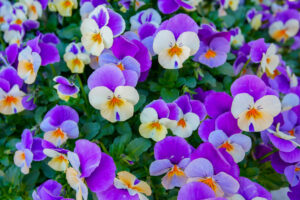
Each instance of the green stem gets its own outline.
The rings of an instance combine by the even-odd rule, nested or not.
[[[258,161],[261,161],[272,155],[274,153],[280,151],[278,149],[274,149],[274,150],[266,154],[258,159]]]
[[[84,110],[89,117],[90,115],[90,114],[86,109],[88,105],[88,101],[87,96],[84,89],[81,79],[79,75],[80,74],[76,74],[76,76],[80,86],[80,89],[82,93],[84,99],[85,105],[83,107]]]
[[[50,64],[51,69],[54,77],[55,76],[57,75],[57,74],[56,70],[53,64]]]
[[[250,62],[251,60],[250,56],[249,58],[246,63],[245,63],[238,76],[239,78],[241,76],[243,72],[246,68]]]
[[[97,142],[100,144],[102,150],[107,154],[109,154],[109,153],[104,144],[100,141]]]

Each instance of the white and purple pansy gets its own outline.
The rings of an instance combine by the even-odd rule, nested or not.
[[[66,62],[67,66],[71,71],[73,73],[83,73],[84,71],[84,67],[85,65],[90,63],[90,58],[88,54],[85,50],[83,46],[79,43],[71,42],[66,48],[64,56],[64,61]]]
[[[90,90],[89,95],[89,100],[92,106],[100,111],[102,117],[111,122],[124,121],[132,117],[134,113],[134,106],[139,100],[139,95],[136,89],[130,85],[131,81],[133,77],[128,74],[123,73],[117,66],[111,65],[106,65],[99,68],[93,72],[90,76],[88,80],[88,86]]]
[[[42,16],[42,6],[39,0],[20,0],[20,2],[27,6],[27,13],[28,19],[32,20],[36,20],[40,17]]]
[[[83,20],[81,27],[82,39],[81,37],[82,45],[85,47],[86,51],[95,56],[99,56],[103,50],[111,47],[113,43],[113,38],[121,34],[125,29],[125,22],[123,18],[118,14],[102,5],[99,5],[90,13],[88,18]]]
[[[44,139],[52,143],[56,146],[60,146],[66,142],[68,138],[74,139],[78,137],[79,133],[78,125],[77,124],[79,120],[79,117],[76,111],[72,108],[68,106],[62,106],[56,105],[56,106],[49,111],[48,111],[43,120],[41,123],[40,128],[45,132],[44,137]]]
[[[147,24],[152,24],[157,28],[158,28],[161,22],[161,17],[159,13],[154,9],[153,8],[149,8],[149,9],[138,12],[138,13],[130,18],[131,30],[132,31],[137,31],[142,25]]]
[[[196,23],[188,15],[182,14],[178,14],[172,18],[162,23],[158,30],[153,42],[153,49],[156,54],[158,54],[158,61],[163,68],[170,69],[178,69],[183,67],[183,63],[191,56],[195,54],[198,51],[200,43],[199,39],[197,35],[198,27]],[[185,20],[184,24],[180,23]]]
[[[79,88],[72,82],[71,82],[66,78],[62,76],[55,76],[53,80],[58,84],[54,85],[54,87],[57,91],[57,93],[60,99],[65,100],[63,101],[67,101],[71,98],[69,97],[76,98],[79,91]]]

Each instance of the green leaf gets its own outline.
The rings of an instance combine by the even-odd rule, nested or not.
[[[226,27],[228,28],[234,25],[235,21],[235,18],[232,16],[228,14],[227,15],[223,17],[224,22]]]
[[[39,170],[35,169],[37,170],[32,170],[30,173],[30,174],[24,176],[22,182],[27,190],[32,190],[35,186],[36,181],[37,181],[40,174]]]
[[[170,82],[175,82],[177,80],[178,76],[179,75],[178,70],[166,70],[164,74],[164,79]]]
[[[176,89],[169,89],[163,88],[160,93],[160,94],[165,101],[167,102],[171,102],[178,98],[179,94],[179,91]]]
[[[82,132],[86,135],[83,137],[89,140],[93,139],[99,132],[100,128],[100,124],[96,122],[95,123],[89,122],[87,123],[85,123],[82,128]]]
[[[148,150],[150,148],[151,144],[150,140],[143,138],[136,138],[130,142],[127,146],[125,150],[125,151],[128,155],[130,157],[136,160],[137,160],[140,155],[144,152]]]
[[[79,39],[81,37],[80,26],[79,26],[76,24],[70,24],[70,25],[58,31],[58,34],[60,38],[62,38],[72,40]]]
[[[195,88],[197,83],[195,78],[193,77],[187,77],[186,80],[185,85],[189,87],[190,88]]]
[[[108,122],[104,122],[102,125],[102,127],[100,131],[100,133],[97,137],[97,139],[99,139],[103,137],[108,135],[112,135],[113,134],[115,130],[114,126],[110,123]]]
[[[125,146],[130,140],[132,135],[130,134],[124,134],[121,136],[119,136],[115,138],[113,142],[110,146],[109,151],[111,156],[112,155],[115,159],[119,159],[121,154],[124,152]]]
[[[42,117],[47,110],[47,108],[45,107],[38,107],[35,112],[34,117],[35,121],[39,124],[42,120]]]
[[[221,66],[217,68],[216,67],[216,71],[220,74],[229,76],[233,77],[231,76],[235,76],[233,68],[233,66],[226,62],[227,63],[225,63]]]
[[[128,122],[121,122],[116,125],[116,129],[119,134],[132,134],[132,131],[130,126]]]

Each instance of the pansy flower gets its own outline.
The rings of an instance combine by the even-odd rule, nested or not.
[[[56,181],[54,180],[48,180],[43,183],[35,190],[33,191],[32,196],[33,200],[50,200],[59,199],[66,200],[61,196],[62,190],[62,185]]]
[[[267,89],[265,85],[262,80],[255,76],[251,75],[247,75],[238,79],[233,83],[231,87],[231,91],[234,97],[232,104],[231,111],[232,115],[238,120],[238,125],[240,129],[246,131],[257,132],[265,130],[271,126],[273,122],[273,118],[279,114],[281,110],[281,103],[278,97],[274,95],[266,95]]]
[[[3,67],[0,72],[0,113],[7,115],[15,114],[24,110],[24,107],[22,103],[22,100],[25,95],[25,93],[19,88],[22,88],[23,84],[23,80],[18,76],[17,72],[14,68],[10,67]]]
[[[25,83],[30,84],[34,83],[37,76],[37,73],[41,64],[41,58],[39,54],[35,52],[33,52],[30,46],[28,46],[20,52],[18,56],[18,75],[23,79]]]
[[[273,23],[269,26],[269,32],[270,36],[278,42],[284,42],[290,38],[295,36],[298,33],[299,29],[299,18],[300,16],[297,10],[291,9],[289,9],[284,11],[277,14],[275,18]]]
[[[35,0],[21,0],[20,2],[26,5],[27,7],[27,14],[29,19],[32,20],[36,20],[40,17],[42,16],[42,6],[40,2],[41,1]]]
[[[67,156],[68,150],[62,149],[63,148],[58,148],[53,144],[52,143],[45,140],[42,143],[43,149],[44,147],[43,153],[51,159],[48,163],[48,164],[53,170],[57,171],[61,171],[65,172],[68,167],[69,163]]]
[[[40,161],[46,158],[46,155],[43,154],[42,139],[38,138],[33,138],[33,134],[30,130],[26,129],[25,129],[22,134],[21,142],[17,143],[16,146],[17,150],[14,155],[14,164],[21,168],[21,172],[24,174],[28,174],[31,167],[31,162],[34,161]]]
[[[54,85],[54,87],[57,91],[57,93],[60,99],[65,100],[63,101],[67,101],[71,98],[69,97],[76,98],[79,91],[79,88],[73,83],[69,81],[69,80],[62,76],[55,76],[53,80],[58,84]]]
[[[268,48],[266,52],[264,53],[263,54],[261,62],[261,67],[263,72],[264,72],[270,77],[274,77],[276,76],[276,72],[275,71],[280,62],[280,59],[278,55],[276,55],[277,48],[276,47],[274,44],[271,44]]]
[[[13,16],[12,11],[12,6],[10,2],[8,1],[2,1],[2,5],[0,5],[0,30],[4,30],[8,28],[9,24],[9,23],[12,19]]]
[[[146,10],[143,10],[139,12],[130,18],[131,30],[132,31],[137,31],[142,25],[147,24],[149,23],[154,25],[154,26],[158,28],[161,22],[161,17],[159,13],[154,9],[152,8],[150,8]]]
[[[216,31],[214,26],[212,25],[202,25],[199,30],[198,35],[200,39],[200,47],[193,59],[194,61],[199,62],[208,66],[212,68],[217,67],[222,65],[226,62],[227,56],[227,54],[230,50],[230,33],[228,32],[220,32]]]
[[[206,199],[213,200],[217,199],[219,200],[223,200],[223,198],[216,198],[214,191],[206,184],[201,182],[191,182],[186,184],[179,190],[177,198],[179,200],[187,200],[185,199],[194,200]]]
[[[144,108],[140,116],[141,126],[140,124],[139,131],[141,135],[142,136],[146,138],[151,138],[155,141],[159,141],[165,138],[167,134],[167,129],[169,125],[170,120],[168,118],[170,111],[168,106],[163,100],[159,99],[160,100],[155,100],[153,101]]]
[[[214,192],[217,197],[222,197],[231,196],[231,195],[236,193],[239,189],[239,184],[237,180],[230,175],[224,172],[221,172],[217,173],[214,171],[214,167],[211,162],[207,159],[203,158],[198,158],[196,159],[191,161],[187,166],[184,171],[188,178],[188,182],[201,182],[209,186]]]
[[[4,35],[3,37],[4,41],[10,45],[13,44],[18,44],[16,45],[20,46],[25,33],[23,28],[19,25],[15,24],[11,24],[13,25],[9,25],[8,29],[4,31]]]
[[[145,200],[149,199],[145,196],[150,196],[152,192],[150,186],[145,182],[138,179],[132,174],[126,171],[122,171],[117,174],[117,178],[114,179],[114,183],[107,190],[102,192],[98,192],[97,195],[98,199],[115,200],[115,199],[124,200]]]
[[[132,117],[134,112],[134,106],[139,100],[139,95],[136,89],[132,86],[128,86],[130,82],[131,76],[125,76],[117,66],[107,65],[96,69],[90,76],[88,80],[88,86],[90,90],[89,95],[89,100],[92,106],[97,109],[100,110],[101,116],[111,122],[124,121]]]
[[[27,6],[25,4],[18,2],[14,4],[13,5],[13,9],[12,14],[13,12],[12,21],[10,23],[13,25],[14,24],[22,26],[22,25],[27,19],[26,15],[27,13]]]
[[[44,117],[43,121],[41,123],[40,128],[45,132],[44,137],[44,139],[52,143],[56,146],[59,146],[66,142],[68,138],[74,139],[78,137],[79,133],[78,125],[77,124],[79,120],[79,117],[76,111],[72,108],[68,106],[61,106],[57,105],[49,111],[47,113]]]
[[[64,17],[68,17],[72,16],[72,11],[73,9],[77,9],[78,5],[77,0],[53,0],[53,4],[52,8],[53,6],[55,7],[55,11],[57,10],[60,15]]]
[[[99,56],[103,50],[111,47],[113,43],[113,37],[120,35],[125,29],[125,22],[123,18],[118,14],[102,5],[99,5],[91,12],[88,18],[83,20],[81,27],[82,39],[81,37],[82,44],[88,52],[95,56]]]
[[[289,192],[287,194],[290,199],[291,200],[297,200],[299,198],[300,192],[300,184],[296,185],[298,186],[290,187],[290,188]]]
[[[145,5],[145,2],[142,0],[135,0],[137,1],[131,0],[121,0],[117,3],[121,6],[123,6],[119,9],[123,12],[126,12],[130,7],[131,4],[134,4],[135,11],[139,10],[138,9],[144,5]]]
[[[192,132],[197,129],[200,123],[201,122],[199,121],[204,119],[206,115],[206,110],[204,104],[199,101],[195,100],[191,100],[188,96],[189,95],[183,95],[174,101],[174,103],[178,106],[179,110],[175,120],[173,119],[175,121],[170,128],[172,130],[173,134],[184,138],[191,136]]]
[[[97,193],[106,190],[113,184],[115,176],[116,167],[113,160],[108,154],[102,153],[100,148],[96,144],[84,139],[76,140],[74,152],[68,152],[68,159],[72,167],[68,167],[66,171],[66,178],[68,183],[76,192],[76,199],[82,199],[87,200],[88,196],[88,188],[93,192]]]
[[[300,162],[297,163],[293,165],[291,165],[285,168],[284,173],[290,185],[293,187],[299,184],[300,174]]]
[[[173,137],[169,136],[155,144],[154,151],[155,161],[151,163],[149,170],[151,176],[159,176],[165,174],[162,180],[162,184],[165,189],[172,189],[175,187],[181,187],[186,184],[187,178],[184,172],[185,167],[187,166],[190,160],[189,158],[191,151],[191,147],[184,139],[177,136]]]
[[[198,51],[200,43],[197,34],[197,25],[194,20],[185,14],[179,14],[162,23],[158,30],[153,42],[153,49],[156,54],[158,54],[158,61],[163,68],[170,69],[178,69],[183,67],[183,63],[191,56],[195,54]],[[184,24],[180,23],[185,20]]]
[[[220,0],[220,4],[224,9],[228,9],[229,8],[234,11],[236,11],[238,8],[238,6],[240,2],[240,0]]]
[[[221,130],[217,130],[210,133],[208,140],[211,143],[217,148],[225,148],[228,153],[232,156],[235,162],[240,162],[244,159],[245,155],[245,153],[249,151],[251,147],[251,140],[248,136],[241,134],[236,134],[232,135],[229,137]]]
[[[170,14],[176,11],[181,7],[182,7],[188,11],[192,11],[196,9],[196,6],[203,0],[159,0],[158,3],[158,7],[160,11],[164,14]]]
[[[230,30],[231,38],[231,45],[235,47],[239,47],[243,45],[245,41],[244,35],[242,33],[240,28],[238,27],[236,28],[234,28]]]
[[[88,64],[90,61],[89,55],[86,52],[83,46],[79,43],[71,42],[66,48],[64,56],[64,61],[66,62],[67,66],[71,71],[73,73],[83,73],[85,64]]]

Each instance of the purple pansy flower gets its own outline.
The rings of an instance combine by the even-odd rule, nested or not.
[[[281,103],[278,97],[274,95],[268,95],[267,93],[268,91],[266,86],[262,80],[257,77],[253,75],[247,75],[241,77],[234,82],[231,87],[231,92],[234,97],[231,108],[231,112],[234,117],[238,120],[238,125],[241,130],[253,132],[257,132],[265,130],[271,126],[273,122],[273,118],[279,114],[281,110]]]
[[[68,79],[62,76],[57,76],[52,79],[58,84],[54,85],[54,87],[57,91],[59,98],[61,98],[63,100],[68,101],[70,97],[77,98],[77,93],[79,92],[79,88],[73,83],[68,80]]]
[[[192,18],[185,14],[179,14],[163,22],[159,28],[154,38],[153,45],[153,49],[156,54],[158,54],[158,61],[163,68],[170,69],[178,69],[183,67],[183,63],[191,56],[195,54],[198,51],[200,43],[197,34],[198,30],[198,26]],[[183,21],[186,23],[182,24],[182,22]]]
[[[204,158],[199,158],[192,160],[187,166],[184,171],[188,178],[188,182],[201,182],[209,186],[214,192],[217,197],[222,197],[231,196],[231,195],[236,193],[239,189],[239,184],[237,180],[230,175],[224,172],[216,172],[215,173],[213,164],[208,160]]]
[[[181,0],[158,0],[158,7],[160,11],[164,14],[170,14],[176,11],[181,7],[189,11],[195,10],[197,5],[200,3],[200,0],[187,0],[189,1]]]
[[[90,13],[88,18],[83,20],[81,26],[82,40],[81,38],[82,44],[88,52],[95,56],[99,56],[105,48],[107,49],[111,47],[113,43],[113,37],[119,36],[120,34],[124,32],[125,28],[125,22],[122,16],[110,9],[107,9],[104,5],[99,5]]]
[[[290,199],[291,200],[298,200],[300,193],[300,184],[298,184],[298,185],[294,187],[290,187],[290,191],[288,192],[288,196]]]
[[[244,159],[245,155],[245,153],[249,151],[251,149],[251,145],[252,145],[250,137],[247,136],[242,134],[235,134],[229,137],[221,130],[217,130],[210,133],[208,140],[211,143],[217,148],[225,148],[228,153],[232,156],[235,162],[240,162]]]
[[[66,142],[68,138],[74,139],[78,137],[79,133],[78,125],[77,124],[79,120],[79,117],[76,111],[72,108],[68,106],[61,106],[57,105],[49,111],[47,113],[44,117],[43,121],[41,123],[40,128],[45,132],[44,137],[44,139],[52,143],[56,146],[59,146]]]
[[[116,167],[113,160],[108,154],[102,153],[100,148],[96,144],[84,139],[81,139],[76,141],[74,152],[68,152],[68,159],[72,166],[68,168],[66,172],[66,177],[69,184],[76,192],[76,195],[85,200],[87,200],[88,194],[88,188],[93,192],[99,192],[107,190],[113,183],[115,176]]]
[[[42,139],[38,138],[33,138],[33,134],[29,129],[25,129],[22,134],[21,142],[17,143],[16,146],[17,150],[14,155],[14,164],[21,168],[21,172],[24,174],[28,174],[31,167],[31,163],[33,160],[36,161],[40,161],[46,158],[46,155],[43,154]]]
[[[191,151],[190,145],[182,138],[177,136],[173,137],[169,136],[155,144],[154,151],[155,161],[151,163],[149,170],[151,176],[158,176],[164,174],[166,175],[162,179],[162,184],[165,189],[172,189],[175,187],[180,187],[186,184],[187,178],[184,172],[185,167],[187,166],[190,160],[189,158]]]
[[[293,165],[291,165],[285,168],[284,173],[290,185],[293,187],[299,184],[300,174],[300,164],[299,162]]]
[[[25,33],[23,27],[17,24],[12,24],[10,25],[9,25],[8,29],[4,31],[4,35],[3,37],[4,41],[10,45],[13,44],[18,44],[16,45],[20,46]]]
[[[179,190],[179,191],[177,199],[180,200],[187,200],[185,199],[194,200],[208,199],[211,200],[225,200],[222,198],[216,198],[215,195],[214,191],[206,184],[201,182],[191,182],[186,184]]]
[[[36,189],[32,194],[32,196],[33,200],[68,200],[61,196],[62,186],[61,184],[56,181],[52,180],[47,180]]]
[[[174,101],[178,108],[177,115],[174,117],[173,115],[171,119],[169,115],[169,119],[174,120],[170,128],[172,130],[173,134],[184,138],[191,136],[192,132],[197,129],[200,123],[206,116],[206,111],[205,107],[203,103],[197,100],[191,100],[189,96],[187,95],[183,95]]]
[[[167,134],[167,129],[169,126],[170,121],[168,118],[170,115],[170,110],[167,103],[166,103],[161,99],[157,100],[154,100],[144,108],[140,116],[141,126],[140,124],[139,131],[141,135],[141,136],[147,138],[151,138],[155,141],[159,141],[165,138]]]
[[[99,68],[93,72],[90,76],[88,80],[88,86],[90,90],[89,95],[89,100],[92,106],[97,109],[101,111],[101,116],[111,122],[124,121],[128,119],[133,116],[134,110],[134,106],[139,100],[139,95],[136,89],[128,84],[132,82],[132,77],[130,75],[123,73],[116,65],[110,64]]]
[[[199,30],[198,35],[200,39],[200,47],[193,59],[193,60],[201,63],[213,68],[213,67],[217,67],[222,65],[226,62],[227,56],[227,54],[230,50],[230,33],[228,32],[220,32],[216,31],[214,26],[210,25],[202,25]]]
[[[158,28],[161,22],[161,17],[159,13],[154,9],[153,8],[149,8],[149,9],[138,12],[138,13],[130,18],[131,30],[131,31],[135,31],[139,29],[142,26],[149,23],[153,25],[157,28]]]

